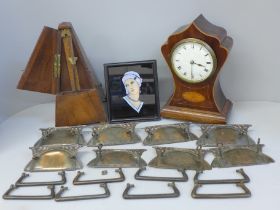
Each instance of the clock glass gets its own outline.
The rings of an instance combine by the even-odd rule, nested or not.
[[[215,54],[211,47],[205,42],[198,39],[193,38],[189,38],[181,41],[177,44],[175,46],[172,50],[171,55],[171,62],[173,70],[179,78],[187,82],[192,83],[198,83],[203,81],[210,77],[211,74],[215,71],[217,62]]]

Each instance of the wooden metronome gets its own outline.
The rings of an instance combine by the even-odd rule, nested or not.
[[[34,50],[22,76],[18,84],[17,88],[20,89],[44,93],[55,94],[56,96],[55,126],[68,126],[88,124],[106,121],[106,115],[102,100],[103,95],[101,86],[93,72],[71,23],[65,22],[59,25],[57,29],[46,27],[45,26],[38,40]]]
[[[173,94],[161,111],[161,116],[168,118],[172,118],[203,123],[226,123],[228,114],[232,106],[232,102],[225,97],[221,88],[219,81],[219,73],[226,59],[233,44],[232,38],[228,36],[226,30],[209,22],[201,15],[190,24],[179,29],[172,34],[161,48],[162,53],[171,71],[174,81],[175,90]]]

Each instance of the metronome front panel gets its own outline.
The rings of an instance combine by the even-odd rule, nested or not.
[[[23,73],[19,82],[17,88],[20,89],[39,92],[52,94],[56,94],[57,90],[56,89],[56,79],[54,76],[53,65],[54,67],[55,56],[54,56],[57,52],[58,38],[57,40],[58,32],[55,28],[44,27],[36,44],[32,54],[26,67],[24,73]]]
[[[43,31],[42,31],[31,56],[23,74],[18,84],[18,89],[40,92],[45,93],[56,94],[61,92],[72,91],[70,75],[71,71],[70,67],[74,67],[77,71],[77,75],[75,78],[79,83],[79,88],[73,91],[86,90],[98,87],[97,79],[94,74],[90,64],[74,30],[70,23],[63,23],[59,25],[59,29],[55,29],[48,27],[44,27]],[[65,42],[63,35],[62,37],[63,29],[67,29],[69,32],[68,38],[71,42]]]

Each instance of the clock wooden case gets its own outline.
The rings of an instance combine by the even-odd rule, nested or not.
[[[226,98],[221,88],[219,81],[219,73],[226,59],[233,44],[233,39],[227,35],[226,29],[214,25],[205,19],[203,15],[200,15],[190,24],[179,29],[172,34],[161,48],[162,53],[171,71],[174,81],[174,92],[167,103],[161,111],[161,116],[164,117],[203,123],[226,123],[228,114],[232,106],[232,102]],[[183,49],[186,49],[185,55],[178,57],[188,64],[182,70],[180,65],[176,64],[174,57],[180,54]],[[190,59],[192,56],[192,48],[193,48],[193,54],[203,61],[196,63],[197,61]],[[211,59],[204,63],[204,58],[199,58],[199,56],[208,56],[211,52]],[[207,73],[208,63],[211,68],[211,73]],[[188,69],[192,67],[195,63],[195,69]],[[187,76],[188,72],[191,72],[191,76]],[[195,79],[197,73],[198,79]],[[190,47],[189,52],[187,47]]]

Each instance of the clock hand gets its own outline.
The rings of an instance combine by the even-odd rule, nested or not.
[[[190,61],[191,67],[191,79],[193,79],[194,78],[193,73],[193,67],[194,61],[192,60]]]
[[[206,67],[204,65],[197,63],[193,61],[193,65],[194,64],[201,67]]]

